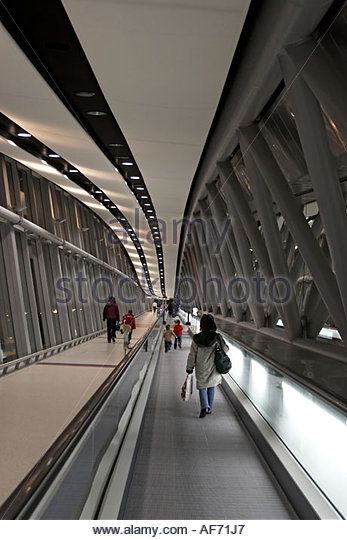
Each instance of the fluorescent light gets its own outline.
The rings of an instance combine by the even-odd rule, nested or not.
[[[87,114],[93,116],[106,116],[107,114],[106,112],[102,111],[87,111]]]
[[[143,195],[142,197],[141,195],[141,199],[148,199],[148,196]]]
[[[144,206],[151,206],[151,204],[149,203],[145,203]]]
[[[59,158],[60,156],[58,154],[52,153],[48,155],[48,157],[53,158]]]
[[[72,173],[76,173],[79,171],[76,169],[69,169],[69,172]]]
[[[114,209],[117,207],[114,205],[113,205],[109,208]]]
[[[131,166],[134,164],[131,162],[122,162],[122,165],[125,166]]]
[[[17,136],[25,138],[27,138],[31,137],[31,134],[24,132],[21,132],[17,133]]]
[[[41,161],[43,164],[48,165],[47,160],[46,162],[43,158]]]
[[[138,176],[130,176],[130,179],[135,180],[140,179],[140,177]]]
[[[17,146],[17,145],[14,141],[7,139],[8,143],[13,146]]]
[[[101,194],[103,192],[101,190],[97,190],[93,193],[97,194]]]
[[[110,202],[110,200],[106,198],[102,201],[106,202]]]
[[[142,191],[146,189],[143,187],[137,187],[136,189],[140,191]]]
[[[63,174],[64,178],[69,179],[67,175],[65,174]]]
[[[89,91],[78,91],[74,93],[76,94],[75,95],[79,97],[86,97],[86,98],[95,96],[95,92]]]

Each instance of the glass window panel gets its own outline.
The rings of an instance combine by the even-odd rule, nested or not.
[[[73,265],[73,260],[71,255],[66,255],[63,253],[61,253],[61,258],[64,259],[64,264],[66,272],[65,276],[69,279],[70,287],[69,285],[70,297],[67,306],[70,325],[73,340],[81,335],[79,325],[77,314],[77,308],[74,288],[72,285],[75,275]]]
[[[28,241],[29,248],[30,266],[34,289],[35,298],[37,307],[37,313],[42,343],[43,348],[46,348],[50,346],[48,330],[47,323],[45,316],[45,310],[42,289],[41,283],[41,279],[38,262],[38,257],[37,250],[36,241]]]
[[[322,109],[323,116],[328,137],[329,145],[333,155],[337,157],[347,152],[347,147],[341,134],[338,128],[333,120],[323,108]]]
[[[320,39],[320,45],[333,62],[338,65],[336,67],[342,70],[346,70],[347,52],[347,5],[344,5],[331,22],[329,24],[328,30],[321,28],[315,34],[316,39]]]
[[[247,199],[250,200],[252,196],[248,175],[242,156],[241,150],[238,150],[231,159],[231,163]]]
[[[43,255],[45,263],[46,277],[47,281],[50,304],[50,313],[52,317],[55,335],[57,344],[62,343],[62,338],[59,317],[57,305],[57,301],[55,285],[54,281],[50,249],[50,245],[44,244],[42,246],[43,251]]]
[[[8,202],[8,206],[9,208],[14,210],[16,207],[15,185],[15,182],[13,174],[12,167],[11,163],[7,160],[6,161],[6,170],[8,183],[9,193],[10,200]]]
[[[17,232],[15,233],[18,256],[20,272],[20,277],[22,285],[22,289],[23,293],[25,310],[25,317],[27,325],[29,335],[31,350],[33,352],[37,351],[37,347],[35,338],[33,318],[31,308],[29,296],[29,285],[26,278],[27,274],[26,271],[21,239],[21,233]],[[24,236],[25,242],[26,240]]]
[[[287,95],[284,99],[281,94],[269,111],[265,118],[259,124],[261,130],[277,162],[288,182],[295,180],[307,174],[307,169],[305,160],[295,122],[295,116]]]
[[[18,169],[19,187],[19,208],[16,209],[26,218],[30,220],[28,207],[29,203],[29,198],[27,180],[25,171],[21,170],[22,169]]]
[[[0,344],[2,352],[0,352],[0,361],[7,362],[17,358],[17,353],[13,326],[11,306],[9,295],[9,290],[6,278],[5,269],[5,259],[1,243],[0,245]]]

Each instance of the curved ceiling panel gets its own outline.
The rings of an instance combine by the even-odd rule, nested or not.
[[[138,163],[152,197],[158,218],[162,221],[166,283],[168,294],[173,294],[179,232],[175,232],[174,220],[182,219],[189,189],[196,170],[250,4],[249,0],[102,0],[62,0],[65,8],[111,109],[116,117]]]
[[[0,11],[2,22],[33,64],[53,90],[92,138],[104,154],[117,169],[134,195],[145,216],[152,234],[153,245],[157,254],[162,294],[165,294],[163,256],[159,227],[151,198],[131,151],[107,103],[60,0],[52,0],[48,3],[41,0],[28,0],[24,3],[20,0],[3,0],[0,5]]]
[[[148,234],[151,238],[151,232],[146,221],[142,216],[135,199],[124,180],[98,148],[90,137],[66,108],[37,72],[3,27],[0,26],[0,60],[2,67],[2,76],[0,82],[0,95],[3,113],[44,144],[55,151],[80,171],[114,201],[136,231],[140,239],[146,259],[153,264],[157,259],[157,255],[152,243],[147,240]],[[129,248],[132,243],[129,238],[125,243],[125,247],[129,253],[136,268],[140,268],[138,262],[142,266],[142,262],[136,251]],[[151,273],[151,278],[156,285],[160,279],[154,267]],[[114,217],[108,211],[106,220],[114,225]],[[154,286],[155,291],[160,294],[160,287]],[[134,211],[138,208],[138,214]]]
[[[55,88],[67,107],[77,118],[76,103],[86,112],[93,110],[107,112],[107,116],[88,116],[90,138],[67,112],[40,79],[39,92],[35,92],[38,76],[33,68],[29,78],[29,91],[16,59],[8,69],[8,58],[4,64],[12,81],[0,82],[0,93],[4,97],[5,113],[71,162],[115,201],[133,227],[138,227],[142,232],[141,240],[146,257],[151,262],[159,259],[159,277],[163,291],[164,271],[160,266],[165,255],[165,274],[168,294],[173,294],[178,243],[180,228],[172,222],[182,219],[187,196],[216,110],[250,2],[246,0],[133,0],[54,0],[46,5],[39,0],[28,0],[25,5],[17,0],[5,1],[1,3],[15,12],[17,6],[27,14],[39,35],[44,26],[45,47],[51,51],[48,56],[60,65],[69,61],[69,39],[66,47],[63,30],[59,26],[53,42],[47,28],[54,28],[51,7],[59,5],[62,11],[66,10],[69,30],[78,40],[95,76],[96,84],[105,98],[104,109],[94,100],[97,96],[84,97],[78,96],[67,102],[62,88]],[[120,155],[122,147],[100,145],[101,124],[108,133],[108,118],[116,116],[121,134],[125,136],[131,155]],[[125,188],[133,188],[131,176],[139,176],[139,185],[148,187],[148,201],[135,190],[136,198]],[[163,246],[153,246],[154,227],[153,218],[147,211],[151,209],[160,223]],[[139,164],[139,173],[123,171],[125,182],[113,167],[127,168],[121,164],[129,157],[130,162]],[[73,91],[95,91],[79,84]],[[134,212],[133,208],[136,199],[144,212]],[[118,140],[111,139],[106,144],[118,144]],[[36,111],[27,112],[32,103]],[[85,127],[86,116],[79,122]],[[38,63],[31,51],[31,61]],[[32,13],[38,14],[35,23]],[[34,72],[37,80],[30,80]],[[9,53],[5,48],[0,55]],[[70,76],[75,82],[75,73]],[[54,105],[54,114],[49,110]]]
[[[129,248],[121,233],[119,236],[119,227],[109,222],[109,212],[101,203],[97,203],[92,195],[81,188],[77,187],[75,183],[63,175],[57,170],[48,164],[42,163],[41,159],[30,154],[18,146],[9,145],[8,139],[4,138],[0,134],[0,153],[4,154],[14,159],[46,179],[68,192],[90,209],[97,215],[114,231],[118,238],[124,246],[137,273],[140,284],[146,294],[152,294],[148,286],[147,280],[142,270],[142,264],[139,269],[137,262],[134,264],[129,252]],[[146,262],[149,268],[156,267],[155,263]]]

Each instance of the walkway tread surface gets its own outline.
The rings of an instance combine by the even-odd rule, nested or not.
[[[147,407],[132,476],[122,519],[295,519],[295,516],[253,443],[240,425],[231,406],[219,388],[216,393],[216,400],[213,414],[202,419],[198,418],[200,407],[196,389],[188,404],[180,400],[180,389],[185,376],[185,364],[191,341],[190,336],[184,335],[182,350],[161,354]]]

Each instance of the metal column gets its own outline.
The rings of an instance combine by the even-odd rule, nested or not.
[[[295,119],[309,172],[316,196],[330,251],[332,262],[345,312],[347,319],[347,274],[346,270],[347,252],[347,244],[346,240],[347,226],[346,205],[337,172],[330,149],[326,130],[319,103],[305,82],[298,73],[288,56],[283,55],[280,60],[285,79],[293,104]]]
[[[290,230],[315,281],[316,285],[336,324],[339,328],[347,344],[347,323],[335,276],[321,250],[303,214],[299,203],[295,198],[285,178],[261,133],[254,125],[243,129],[243,133],[250,142],[249,148],[260,171]]]

